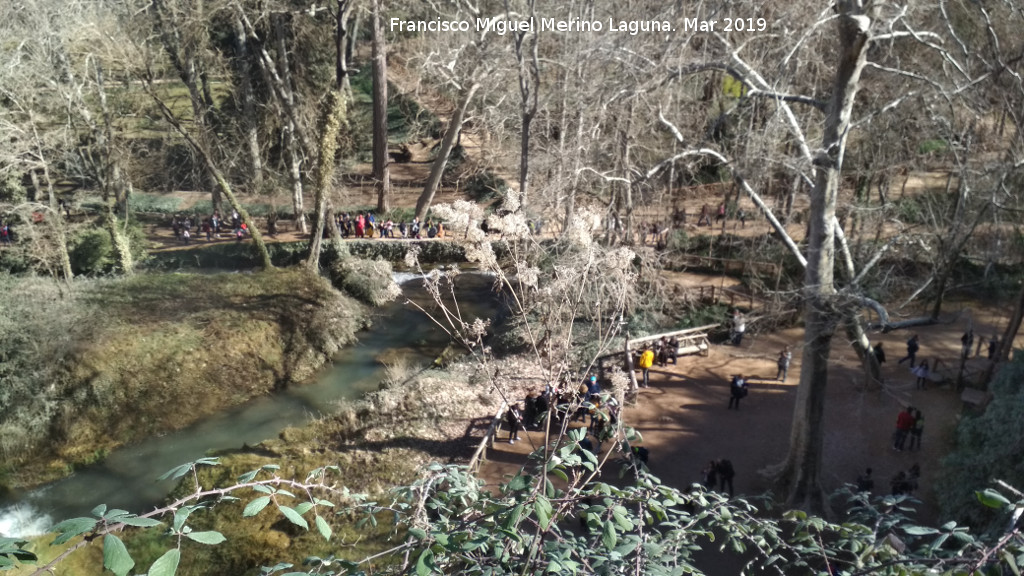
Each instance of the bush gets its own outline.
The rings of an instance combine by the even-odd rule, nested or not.
[[[488,171],[484,171],[471,176],[466,183],[464,189],[466,195],[476,202],[488,202],[497,198],[507,190],[508,186],[504,179],[500,178],[492,172]]]
[[[347,257],[339,260],[332,265],[329,270],[331,280],[335,287],[345,291],[352,296],[370,305],[379,306],[392,301],[398,297],[401,292],[394,280],[392,268],[390,263],[381,259],[369,260],[352,257]]]
[[[91,228],[76,235],[69,243],[69,255],[73,272],[77,275],[95,276],[113,272],[117,266],[109,231],[104,228]],[[146,256],[146,236],[137,223],[129,226],[126,232],[134,261],[138,262]]]
[[[989,388],[993,396],[983,415],[964,417],[958,426],[956,447],[943,461],[943,470],[936,487],[939,502],[944,517],[968,524],[980,529],[987,527],[996,520],[1002,529],[1002,518],[993,510],[979,505],[973,490],[987,487],[995,478],[1017,486],[1024,484],[1024,424],[1024,355],[1016,354],[1014,361],[1003,366]]]

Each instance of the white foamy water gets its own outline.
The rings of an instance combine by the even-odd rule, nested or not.
[[[393,272],[393,278],[396,284],[401,285],[411,281],[424,278],[426,276],[423,274],[411,272]]]
[[[52,520],[49,515],[43,514],[29,504],[22,503],[0,509],[0,536],[26,538],[45,534],[52,526]]]

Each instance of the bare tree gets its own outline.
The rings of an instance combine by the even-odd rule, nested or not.
[[[387,212],[390,208],[390,198],[391,188],[388,149],[388,97],[387,74],[387,45],[382,20],[382,0],[372,0],[372,72],[373,134],[373,177],[378,193],[377,211],[381,213]]]

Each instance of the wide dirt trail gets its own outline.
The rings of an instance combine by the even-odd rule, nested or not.
[[[701,470],[710,459],[729,458],[736,469],[736,495],[761,495],[770,485],[757,471],[782,461],[786,455],[794,401],[800,370],[802,328],[792,328],[777,333],[747,336],[740,347],[713,344],[709,357],[689,356],[680,358],[678,365],[651,368],[652,387],[640,390],[638,402],[624,411],[624,421],[638,429],[650,451],[650,470],[667,484],[681,488],[701,480]],[[916,463],[921,465],[919,520],[932,524],[939,519],[932,485],[940,472],[940,460],[951,448],[955,426],[964,408],[959,393],[950,386],[929,385],[926,390],[917,390],[908,365],[897,366],[909,334],[905,331],[873,336],[872,343],[883,342],[889,358],[883,366],[884,390],[864,390],[855,352],[838,336],[834,342],[825,412],[824,473],[821,480],[829,493],[854,480],[867,466],[874,468],[875,494],[889,494],[891,478]],[[543,432],[520,433],[524,441],[511,446],[503,429],[480,473],[492,486],[514,473],[526,462],[526,454],[543,443]],[[943,358],[947,363],[959,357],[960,337],[968,324],[966,313],[958,321],[917,329],[922,344],[918,359]],[[926,421],[921,451],[894,451],[891,446],[897,413],[908,404],[922,410]],[[975,334],[987,336],[1004,327],[1005,321],[996,310],[973,311]],[[741,401],[741,410],[728,410],[729,380],[734,373],[749,377],[751,393]],[[787,344],[793,347],[794,360],[786,383],[775,381],[777,353]],[[982,369],[988,360],[973,358],[968,362],[971,369]]]

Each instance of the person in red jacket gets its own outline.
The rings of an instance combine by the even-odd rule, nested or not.
[[[893,450],[902,451],[906,440],[909,434],[914,427],[915,423],[914,408],[909,406],[899,414],[896,425],[896,429],[893,440]]]

